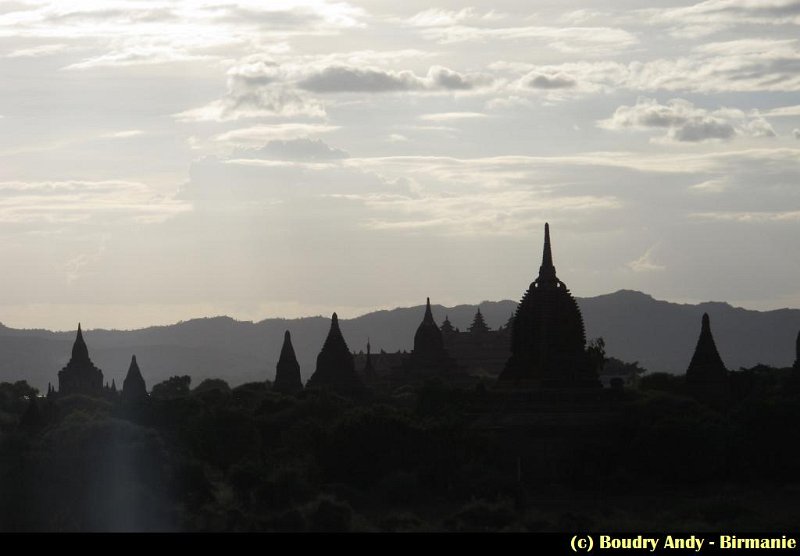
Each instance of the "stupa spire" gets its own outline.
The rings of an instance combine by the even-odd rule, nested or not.
[[[286,330],[284,336],[284,341],[276,368],[275,379],[273,385],[273,390],[287,394],[293,394],[302,390],[302,383],[299,365],[292,345],[290,332]]]
[[[83,362],[89,360],[88,349],[83,337],[82,332],[81,325],[79,322],[76,338],[72,350],[72,359],[78,362]]]
[[[146,386],[137,362],[136,356],[133,354],[127,374],[123,382],[122,391],[122,397],[123,401],[128,402],[137,403],[147,399],[148,395],[146,390]]]
[[[355,370],[354,360],[339,327],[337,314],[333,313],[331,320],[331,325],[329,333],[317,358],[317,364],[315,372],[309,379],[306,385],[306,389],[329,389],[344,395],[357,396],[364,394],[364,386]]]
[[[424,315],[423,322],[428,323],[434,323],[429,297],[427,297],[425,314]]]
[[[542,262],[539,272],[538,281],[541,282],[552,282],[557,281],[556,274],[556,270],[553,264],[549,228],[549,224],[545,222],[545,234],[543,251]]]

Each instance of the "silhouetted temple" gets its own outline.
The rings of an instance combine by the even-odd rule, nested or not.
[[[104,392],[102,371],[96,367],[89,358],[88,349],[84,340],[80,324],[79,324],[75,341],[73,346],[71,359],[65,367],[58,373],[59,383],[59,395],[81,394],[98,397],[102,396]]]
[[[508,325],[502,326],[497,330],[491,330],[486,323],[482,313],[478,308],[471,324],[466,331],[460,331],[452,326],[447,317],[441,327],[445,349],[464,373],[474,376],[498,377],[510,355],[510,329]]]
[[[371,354],[371,346],[368,338],[367,344],[366,359],[362,374],[367,382],[374,382],[377,378],[377,373],[373,364]]]
[[[365,391],[364,385],[355,370],[354,359],[343,337],[339,327],[337,314],[333,313],[329,333],[317,358],[317,364],[315,372],[309,379],[306,385],[306,389],[327,389],[343,395],[352,396],[362,395]]]
[[[417,375],[429,375],[453,372],[456,368],[455,362],[449,355],[444,346],[442,333],[433,318],[430,303],[430,298],[427,298],[424,316],[414,335],[414,348],[410,355],[403,361],[403,368],[406,373]]]
[[[709,315],[704,313],[702,319],[701,331],[690,363],[686,373],[686,382],[689,392],[699,399],[715,404],[724,403],[728,393],[728,372],[719,354],[711,331]]]
[[[798,331],[798,333],[796,341],[796,356],[793,367],[795,370],[800,371],[800,331]]]
[[[145,382],[140,371],[135,355],[133,355],[127,374],[123,382],[121,397],[123,402],[130,403],[140,403],[148,398]],[[112,388],[115,393],[116,389],[113,383]]]
[[[585,334],[583,320],[578,305],[563,282],[558,279],[552,259],[549,230],[549,225],[545,223],[545,236],[542,262],[538,277],[529,287],[519,304],[513,320],[511,339],[511,354],[499,379],[499,384],[550,388],[599,387],[600,383],[585,349]]]
[[[299,364],[298,364],[291,340],[290,332],[285,330],[284,340],[276,368],[275,378],[272,390],[286,394],[294,394],[300,392],[303,388]]]
[[[472,323],[468,329],[468,332],[475,334],[484,334],[489,332],[490,330],[483,317],[480,311],[480,308],[478,308]]]

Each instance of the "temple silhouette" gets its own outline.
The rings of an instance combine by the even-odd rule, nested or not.
[[[79,323],[69,362],[63,369],[58,372],[58,390],[53,389],[52,384],[48,384],[47,399],[72,395],[80,395],[115,400],[118,396],[127,404],[140,404],[149,398],[145,382],[138,365],[135,354],[132,358],[124,381],[121,393],[118,391],[114,380],[109,384],[103,384],[103,372],[93,364],[89,356],[88,347],[83,337],[82,329]]]
[[[445,349],[442,332],[434,321],[431,309],[430,298],[427,298],[424,316],[414,335],[414,348],[410,355],[402,361],[402,370],[411,377],[425,377],[450,374],[457,370],[456,364]]]
[[[493,331],[488,325],[479,306],[465,332],[454,327],[446,314],[441,326],[436,324],[429,297],[413,338],[412,352],[374,353],[368,339],[365,353],[352,354],[342,334],[337,314],[333,312],[329,331],[318,355],[315,370],[304,386],[289,330],[285,332],[272,386],[273,391],[287,395],[296,395],[306,391],[329,391],[348,397],[360,398],[373,389],[388,391],[396,387],[436,378],[459,387],[489,386],[499,392],[593,391],[603,389],[598,377],[599,366],[587,349],[584,325],[580,309],[564,282],[559,279],[554,266],[549,224],[545,223],[542,256],[538,274],[523,295],[515,311],[504,325]],[[127,404],[144,402],[148,398],[146,385],[134,354],[119,394],[114,381],[103,386],[103,373],[92,361],[79,323],[69,363],[58,373],[58,391],[48,384],[47,399],[75,394],[121,400]],[[708,314],[704,314],[697,343],[685,375],[686,392],[703,403],[719,408],[724,407],[731,395],[730,378],[713,338]],[[800,336],[798,332],[793,369],[800,372]],[[571,395],[564,399],[590,401],[597,398]],[[625,385],[620,380],[615,380],[617,390]]]
[[[557,278],[552,258],[549,226],[546,222],[542,261],[538,275],[523,296],[514,315],[511,338],[511,355],[498,379],[501,384],[519,387],[550,388],[595,388],[600,386],[596,371],[592,366],[585,348],[586,341],[582,316],[575,300],[563,282]]]
[[[721,405],[726,403],[729,395],[729,383],[728,372],[718,352],[712,333],[708,313],[702,315],[701,330],[694,353],[686,372],[686,382],[689,393],[698,399],[713,405]]]
[[[121,396],[122,401],[127,403],[134,404],[144,402],[149,397],[146,389],[146,385],[138,365],[135,354],[133,355],[131,361],[127,374],[124,380]]]
[[[273,391],[280,392],[286,394],[294,394],[300,392],[303,388],[299,365],[292,345],[290,332],[287,330],[284,335],[284,339],[276,369],[275,379],[273,385]]]
[[[333,312],[330,329],[323,346],[317,358],[317,363],[315,372],[309,379],[306,385],[307,390],[326,390],[347,396],[362,396],[365,392],[365,386],[356,371],[353,356],[346,343],[339,327],[337,314]]]
[[[71,358],[67,364],[58,374],[59,386],[57,392],[61,395],[81,394],[98,397],[102,396],[104,389],[102,371],[93,364],[89,356],[88,349],[83,337],[80,323],[79,322],[76,338],[73,345]]]

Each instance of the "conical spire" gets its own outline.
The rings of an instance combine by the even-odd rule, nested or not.
[[[414,352],[420,355],[429,356],[435,354],[437,355],[444,350],[441,333],[433,318],[429,296],[427,297],[425,313],[422,321],[418,327],[414,339]]]
[[[83,337],[82,332],[81,325],[79,322],[76,338],[72,350],[72,359],[76,362],[83,362],[89,360],[88,349]]]
[[[315,371],[306,384],[306,389],[329,389],[345,395],[361,395],[364,391],[363,383],[355,370],[354,359],[346,343],[339,327],[337,314],[333,312],[329,333],[317,358],[317,365]]]
[[[427,297],[425,314],[424,315],[423,322],[426,323],[434,323],[430,302],[430,298],[428,297]]]
[[[556,270],[553,264],[549,228],[549,224],[545,222],[545,234],[543,251],[542,262],[539,272],[538,281],[541,282],[552,282],[557,281],[556,274]]]
[[[145,400],[148,396],[145,383],[138,365],[135,354],[133,355],[131,361],[127,374],[123,382],[122,393],[122,400],[128,402],[139,402]]]
[[[727,371],[717,349],[711,330],[710,323],[710,319],[707,313],[704,313],[702,319],[701,330],[693,356],[687,371],[687,382],[692,383],[706,382],[726,379],[727,375]]]
[[[275,379],[273,385],[273,390],[279,392],[287,394],[293,394],[302,390],[302,383],[299,365],[297,361],[291,340],[290,332],[286,330],[284,336],[284,340],[276,368]]]
[[[112,392],[115,393],[117,392],[117,389],[115,383],[115,379],[112,378],[111,389]]]

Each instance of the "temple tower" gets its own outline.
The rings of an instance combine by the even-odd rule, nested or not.
[[[324,389],[348,396],[359,396],[365,393],[365,387],[355,370],[354,359],[344,339],[339,327],[337,314],[333,312],[329,333],[317,358],[317,364],[315,372],[309,379],[306,385],[306,389]]]
[[[303,388],[299,366],[296,357],[291,340],[290,332],[286,330],[282,347],[276,369],[275,379],[273,385],[273,391],[280,392],[286,394],[294,394],[300,392]]]
[[[59,395],[81,394],[98,397],[103,395],[103,375],[101,370],[94,366],[89,357],[87,346],[83,338],[80,322],[73,347],[71,359],[65,367],[58,373],[59,383]]]
[[[427,298],[424,316],[414,335],[414,350],[403,363],[404,370],[408,373],[427,376],[453,372],[457,366],[455,362],[449,355],[445,348],[442,333],[433,318],[430,302],[430,298]]]
[[[581,313],[575,300],[564,283],[557,278],[551,251],[549,225],[545,223],[545,235],[542,261],[537,279],[530,286],[523,296],[514,315],[511,339],[511,355],[498,379],[500,384],[505,386],[514,385],[524,387],[569,388],[600,387],[600,383],[585,350],[585,332]]]
[[[127,374],[123,382],[122,392],[121,397],[123,402],[130,403],[140,403],[148,398],[148,394],[146,390],[146,385],[139,368],[135,355],[133,355]],[[113,385],[114,391],[116,391],[115,385]]]
[[[729,394],[728,372],[719,354],[711,331],[709,315],[705,312],[702,318],[701,331],[692,358],[686,372],[686,382],[689,392],[698,399],[716,406],[722,405],[727,401]]]
[[[489,327],[486,324],[483,316],[481,313],[480,308],[478,308],[473,321],[469,327],[467,331],[473,334],[484,334],[490,331]]]

